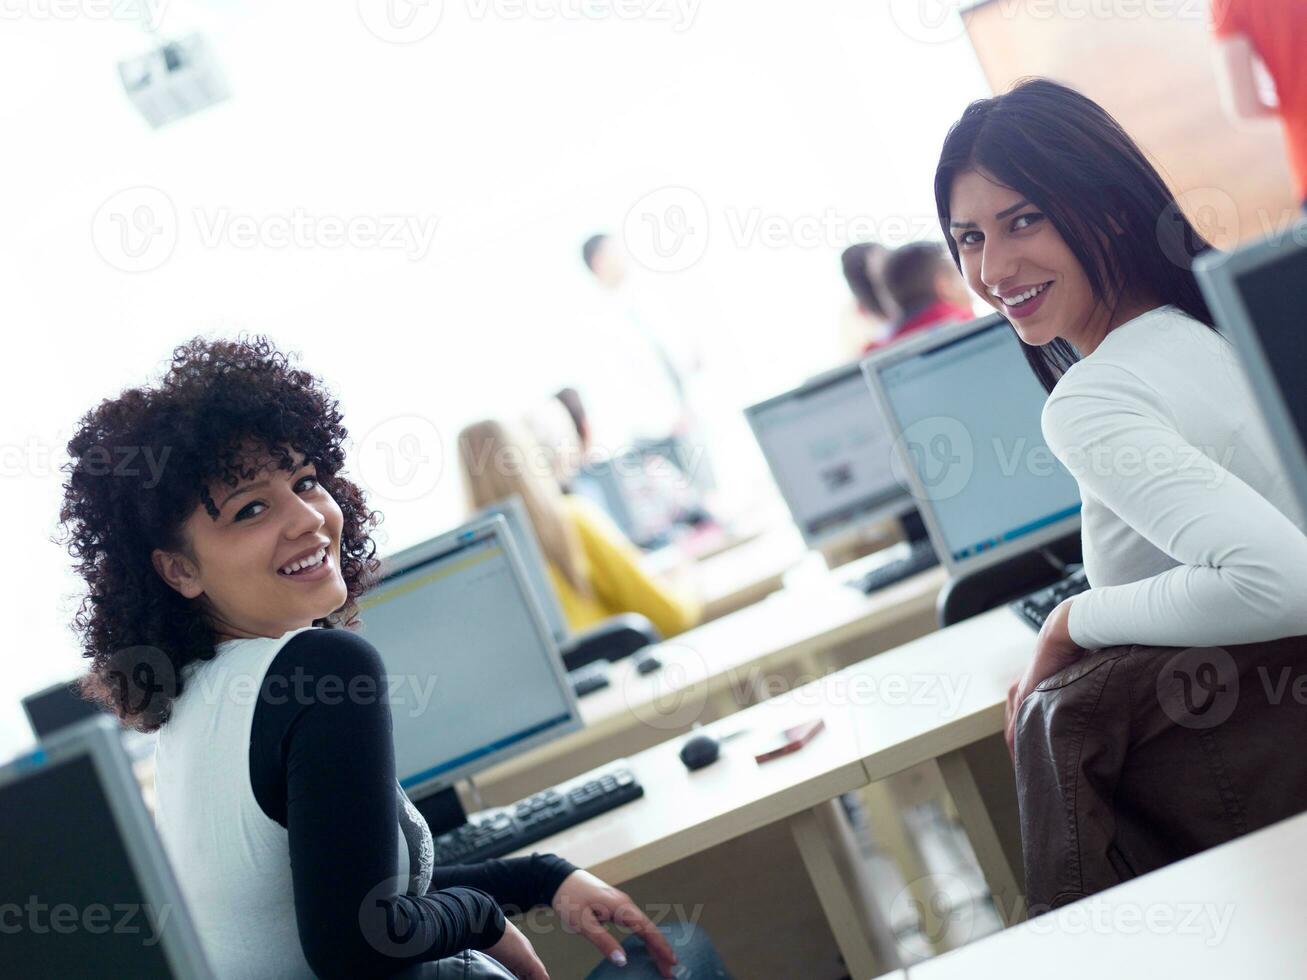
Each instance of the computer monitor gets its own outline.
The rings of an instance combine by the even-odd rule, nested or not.
[[[0,812],[3,816],[4,859],[0,864],[0,977],[57,978],[88,976],[208,980],[212,977],[195,929],[119,740],[114,722],[106,717],[95,717],[52,735],[38,750],[0,768]]]
[[[480,518],[383,561],[383,580],[359,601],[362,633],[377,649],[385,666],[390,687],[396,770],[400,784],[416,802],[486,768],[581,727],[577,704],[558,650],[533,592],[504,517]]]
[[[669,544],[678,526],[688,522],[688,518],[702,513],[698,495],[687,476],[664,454],[655,450],[632,449],[614,456],[590,462],[573,477],[571,490],[597,503],[629,539],[641,548],[652,549]]]
[[[1235,345],[1302,511],[1307,514],[1307,408],[1303,386],[1307,371],[1307,338],[1304,331],[1304,311],[1307,307],[1307,219],[1277,234],[1228,253],[1210,252],[1195,261],[1196,276],[1219,328]]]
[[[98,705],[83,698],[74,680],[51,686],[23,697],[21,703],[33,732],[39,741],[59,730],[105,713]]]
[[[525,505],[520,496],[514,495],[482,509],[473,519],[498,515],[504,518],[523,564],[530,585],[556,644],[562,649],[570,640],[570,631],[557,595],[548,573],[548,567]]]
[[[23,697],[21,703],[37,742],[44,741],[60,730],[94,717],[114,718],[108,710],[82,697],[77,682],[73,680],[51,686]],[[130,758],[134,761],[143,761],[152,756],[156,737],[154,733],[143,733],[114,724],[115,728]]]
[[[803,385],[746,408],[745,414],[783,498],[807,545],[813,548],[851,538],[868,525],[911,512],[916,502],[892,469],[893,445],[883,412],[868,390],[857,361],[813,378]]]
[[[953,578],[959,578],[1077,531],[1081,506],[1078,484],[1047,447],[1041,432],[1041,411],[1047,395],[1029,367],[1010,325],[996,315],[942,328],[884,349],[863,361],[863,371],[889,423],[899,467],[909,482],[937,553]]]

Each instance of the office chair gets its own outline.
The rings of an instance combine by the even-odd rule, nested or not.
[[[572,637],[567,645],[561,650],[566,670],[571,671],[600,660],[617,661],[628,657],[647,646],[660,642],[662,638],[655,626],[644,616],[633,613],[625,613],[608,619]]]

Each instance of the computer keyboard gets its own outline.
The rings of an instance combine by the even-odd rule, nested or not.
[[[1078,568],[1055,583],[1011,603],[1010,608],[1037,631],[1041,629],[1046,618],[1058,604],[1070,597],[1088,590],[1089,586],[1083,568]]]
[[[867,594],[885,588],[938,565],[939,561],[932,546],[928,540],[912,542],[908,556],[878,567],[857,579],[851,580],[847,584]]]
[[[610,663],[605,660],[598,660],[568,672],[568,678],[576,697],[580,698],[609,686],[611,682],[610,673]]]
[[[524,799],[510,806],[474,815],[463,826],[434,838],[434,858],[438,865],[468,863],[501,856],[545,838],[643,796],[644,791],[629,768],[615,768],[594,779],[564,789],[551,789]]]

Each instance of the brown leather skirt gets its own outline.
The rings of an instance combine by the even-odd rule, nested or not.
[[[1046,679],[1022,705],[1015,738],[1015,763],[1028,903],[1031,915],[1071,902],[1307,809],[1307,636],[1220,648],[1115,647],[1089,653],[1072,668]]]

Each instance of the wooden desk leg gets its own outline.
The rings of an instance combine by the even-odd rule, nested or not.
[[[1009,926],[1026,919],[1026,903],[1023,888],[1023,870],[1013,768],[1001,734],[938,758],[936,762],[982,870],[998,912],[1005,925]]]
[[[887,780],[870,783],[859,794],[867,808],[871,834],[894,862],[902,876],[918,916],[920,934],[932,955],[947,951],[947,930],[929,888],[929,871],[912,832],[904,820],[903,809]]]
[[[839,800],[832,800],[791,817],[789,825],[798,849],[850,975],[855,980],[866,980],[900,968],[899,962],[891,931],[876,908],[866,881],[858,845]]]

